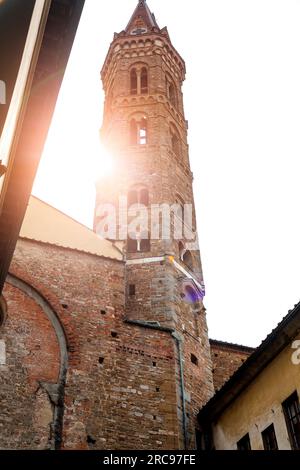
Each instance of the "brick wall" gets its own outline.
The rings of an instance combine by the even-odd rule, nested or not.
[[[64,393],[63,449],[123,449],[178,448],[181,432],[178,417],[178,392],[175,379],[178,366],[175,342],[170,333],[132,325],[124,322],[124,263],[100,258],[87,254],[25,240],[19,240],[10,272],[34,288],[52,307],[63,326],[68,346],[68,368]],[[57,383],[59,371],[59,348],[55,331],[39,306],[18,289],[7,285],[5,291],[8,308],[7,320],[1,331],[1,337],[6,341],[7,353],[7,365],[2,369],[1,400],[0,423],[8,429],[9,433],[1,433],[1,447],[6,448],[49,448],[51,439],[50,425],[54,418],[49,397],[39,386],[39,382]]]
[[[211,350],[211,355],[213,366],[213,378],[215,390],[218,390],[233,374],[245,361],[248,357],[254,350],[253,348],[223,342],[214,340],[210,340]]]
[[[50,427],[53,421],[53,411],[48,395],[42,385],[43,382],[57,383],[59,371],[59,351],[57,339],[49,320],[45,316],[43,311],[34,301],[19,290],[6,283],[4,294],[8,305],[8,314],[5,324],[0,330],[0,338],[5,342],[6,356],[5,365],[0,365],[0,449],[43,449],[51,447],[51,432]]]

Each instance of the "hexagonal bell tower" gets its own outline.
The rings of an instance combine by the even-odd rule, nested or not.
[[[188,416],[194,416],[199,408],[213,392],[210,353],[205,312],[203,305],[204,287],[197,237],[192,183],[194,179],[190,169],[187,139],[187,122],[184,115],[182,85],[185,78],[185,63],[171,43],[167,28],[160,29],[145,0],[140,0],[125,30],[115,35],[108,52],[101,74],[106,96],[101,134],[103,143],[114,160],[114,169],[108,177],[98,182],[94,228],[97,233],[114,241],[123,252],[126,265],[126,321],[171,329],[180,343],[181,365],[184,365],[185,399],[184,403],[186,416],[182,418],[187,424]],[[194,442],[193,428],[186,424],[185,442]]]

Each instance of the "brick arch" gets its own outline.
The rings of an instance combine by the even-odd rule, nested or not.
[[[128,115],[128,122],[133,119],[137,119],[137,120],[145,118],[145,119],[149,120],[149,116],[147,112],[138,111],[134,111]]]
[[[55,333],[59,351],[59,369],[57,381],[56,383],[48,382],[39,382],[42,391],[48,396],[52,407],[53,405],[53,427],[54,433],[51,445],[53,449],[58,449],[60,446],[62,435],[62,425],[64,401],[64,390],[68,365],[68,352],[66,336],[62,325],[55,311],[46,299],[32,286],[23,280],[10,273],[7,277],[6,282],[9,285],[17,289],[26,296],[30,298],[40,309],[48,320]]]
[[[148,69],[149,68],[149,64],[148,63],[141,60],[137,60],[137,61],[131,64],[129,69],[130,71],[135,68],[135,69],[140,70],[144,67]]]

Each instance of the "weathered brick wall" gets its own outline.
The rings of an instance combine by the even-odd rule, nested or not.
[[[55,311],[64,329],[68,347],[68,367],[66,379],[62,447],[68,449],[158,449],[179,448],[181,431],[178,416],[178,392],[175,378],[178,365],[175,342],[170,333],[132,325],[124,321],[124,264],[83,253],[21,239],[18,244],[11,268],[11,273],[33,286]],[[1,391],[6,398],[5,402],[1,401],[0,419],[9,424],[10,433],[5,435],[1,432],[2,448],[49,448],[48,441],[51,437],[49,427],[51,420],[48,395],[44,395],[37,385],[41,381],[56,383],[59,367],[58,346],[54,331],[39,306],[17,289],[7,286],[5,293],[8,303],[8,316],[0,336],[6,340],[8,365],[3,370]],[[30,424],[32,432],[27,432]]]
[[[211,351],[211,355],[213,366],[213,378],[215,390],[218,390],[233,374],[245,361],[254,350],[253,348],[223,342],[214,340],[210,340]]]
[[[6,364],[0,366],[0,449],[45,449],[51,447],[51,432],[50,427],[53,422],[53,410],[47,393],[43,387],[42,382],[57,383],[59,371],[59,350],[56,335],[49,321],[38,304],[18,289],[6,283],[4,291],[4,295],[7,301],[8,313],[6,321],[0,330],[0,338],[5,342],[6,350]]]
[[[65,448],[118,449],[175,449],[179,446],[175,376],[175,362],[173,341],[168,333],[161,333],[154,330],[126,325],[110,310],[103,318],[99,327],[100,343],[95,351],[95,356],[89,364],[89,374],[84,366],[69,370],[66,392],[66,403],[64,436]],[[111,330],[118,334],[117,338],[111,338]]]

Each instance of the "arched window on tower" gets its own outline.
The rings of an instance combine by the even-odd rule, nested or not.
[[[137,253],[142,252],[140,253],[148,252],[151,250],[151,246],[148,232],[146,231],[139,234],[136,236],[129,236],[127,240],[127,252],[130,253]]]
[[[179,258],[181,261],[183,258],[183,257],[185,250],[184,244],[180,241],[178,244]]]
[[[148,93],[149,89],[149,75],[148,68],[144,65],[146,64],[136,63],[130,71],[130,94],[133,95],[144,95]]]
[[[147,188],[143,187],[138,187],[133,189],[132,189],[128,192],[127,201],[128,207],[135,204],[140,204],[144,206],[148,206],[149,204],[149,191]]]
[[[141,94],[147,94],[148,92],[148,72],[146,68],[144,66],[141,71]]]
[[[133,119],[130,122],[130,144],[133,145],[145,145],[147,144],[148,134],[147,119],[145,117],[139,120]]]
[[[147,121],[144,117],[139,124],[138,143],[140,145],[146,145],[147,143]]]
[[[145,224],[141,224],[140,226],[136,227],[135,232],[131,232],[128,236],[127,245],[127,251],[131,253],[146,252],[150,251],[150,239],[148,230],[145,228],[148,225],[146,221]],[[132,209],[136,210],[136,207],[132,208],[133,205],[148,207],[149,205],[149,192],[148,188],[141,184],[137,184],[132,187],[128,192],[127,198],[128,218],[128,223],[130,224],[132,220],[130,219],[136,217],[136,214],[131,213],[130,210]]]
[[[176,109],[178,104],[177,99],[177,91],[173,81],[171,77],[167,73],[166,80],[166,86],[167,96],[171,104],[172,104]]]
[[[136,69],[132,69],[130,73],[130,91],[131,95],[136,95],[138,91],[138,78]]]
[[[171,104],[175,107],[177,107],[176,92],[175,87],[173,83],[170,83],[169,86],[169,97]]]
[[[138,204],[139,200],[138,199],[139,194],[137,190],[130,190],[128,193],[127,201],[129,208],[131,205]]]
[[[188,249],[184,254],[182,258],[183,261],[187,267],[191,270],[193,270],[193,258],[191,253]]]
[[[140,204],[144,204],[142,205],[147,206],[149,205],[149,193],[148,189],[144,188],[140,190],[139,195],[139,200]]]

